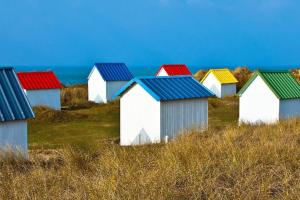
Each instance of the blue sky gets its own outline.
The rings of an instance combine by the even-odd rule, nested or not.
[[[125,62],[129,65],[158,65],[162,63],[185,63],[191,65],[216,66],[232,66],[239,65],[262,66],[275,66],[300,65],[300,1],[296,0],[104,0],[53,0],[49,1],[33,0],[0,0],[0,10],[1,14],[0,23],[0,65],[27,66],[80,65],[89,66],[96,62]]]

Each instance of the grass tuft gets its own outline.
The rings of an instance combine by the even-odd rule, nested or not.
[[[50,108],[39,106],[41,107],[34,107],[35,119],[37,121],[59,122],[65,122],[70,121],[83,119],[87,117],[87,114],[85,114],[74,112],[69,112],[64,110],[60,111],[58,110],[54,110]]]
[[[94,105],[96,105],[93,103],[88,101],[88,94],[87,85],[83,85],[76,85],[68,87],[63,88],[61,92],[61,102],[64,109],[69,109],[73,110],[75,109],[90,108]]]

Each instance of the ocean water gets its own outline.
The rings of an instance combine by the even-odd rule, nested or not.
[[[87,78],[92,68],[93,67],[78,66],[72,67],[72,66],[40,67],[32,67],[26,66],[28,67],[15,67],[17,72],[21,72],[40,71],[48,71],[50,70],[55,72],[61,82],[65,85],[83,84],[87,83]],[[128,66],[130,70],[133,74],[135,76],[153,76],[159,68],[159,66],[148,67]],[[200,69],[199,67],[189,67],[192,73],[194,73]]]

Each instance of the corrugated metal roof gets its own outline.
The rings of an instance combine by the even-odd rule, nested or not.
[[[163,64],[157,72],[156,75],[158,75],[158,73],[162,70],[160,69],[164,69],[167,73],[169,76],[182,75],[192,75],[187,66],[183,64],[164,64],[164,66]]]
[[[12,121],[15,120],[23,120],[34,117],[34,114],[26,96],[25,95],[23,91],[13,68],[6,67],[8,68],[0,68],[0,122]]]
[[[45,72],[18,72],[17,74],[23,88],[27,90],[31,90],[48,89],[61,89],[62,87],[61,83],[60,82],[52,71],[49,71]]]
[[[207,72],[207,73],[201,81],[201,82],[205,82],[204,81],[211,72],[217,79],[221,84],[228,84],[237,83],[238,81],[230,71],[229,69],[212,69]]]
[[[170,77],[144,77],[136,78],[131,81],[118,92],[115,96],[120,96],[126,91],[134,84],[136,83],[140,85],[151,95],[158,101],[164,101],[184,99],[201,98],[206,98],[216,96],[191,76],[172,76]]]
[[[241,90],[239,91],[238,95],[241,96],[244,92],[255,79],[258,76],[260,76],[279,99],[291,99],[300,98],[300,85],[295,79],[289,72],[284,72],[280,71],[276,72],[264,71],[258,71],[254,73],[254,74]]]
[[[105,81],[128,81],[132,79],[133,77],[133,76],[127,67],[124,63],[96,63],[95,66]]]

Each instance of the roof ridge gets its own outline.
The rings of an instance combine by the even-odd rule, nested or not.
[[[179,75],[175,76],[140,76],[134,78],[136,79],[172,79],[181,78],[194,77],[191,75]]]
[[[255,70],[261,73],[290,73],[290,71],[288,70]]]
[[[209,70],[216,71],[222,71],[227,70],[225,71],[230,71],[230,69],[228,68],[219,68],[215,69],[211,69]]]
[[[179,65],[183,66],[187,66],[187,65],[182,63],[178,63],[176,64],[162,64],[162,66],[179,66]]]
[[[93,64],[95,65],[99,65],[112,64],[122,64],[127,65],[123,62],[99,62],[101,63],[96,62],[96,63]]]
[[[10,69],[14,70],[14,67],[8,66],[4,66],[6,67],[0,67],[0,70],[12,70]]]
[[[48,71],[35,71],[21,72],[17,72],[17,74],[26,74],[39,73],[54,73],[54,71],[50,70]]]

